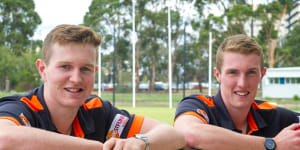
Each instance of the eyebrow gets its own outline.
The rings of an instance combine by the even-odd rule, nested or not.
[[[71,62],[65,61],[60,61],[62,62],[58,62],[58,64],[71,64]],[[83,66],[92,67],[94,68],[96,66],[92,64],[86,64]]]

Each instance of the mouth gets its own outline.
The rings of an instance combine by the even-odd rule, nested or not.
[[[74,93],[82,92],[84,90],[81,88],[65,88],[65,90],[69,92]]]
[[[249,95],[250,92],[234,92],[235,94],[241,96],[245,96]]]

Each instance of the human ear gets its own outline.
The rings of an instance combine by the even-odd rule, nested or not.
[[[46,74],[45,69],[46,71],[46,66],[43,60],[39,59],[36,61],[36,66],[39,73],[43,81],[46,82],[47,81],[46,78]]]
[[[221,84],[221,77],[220,79],[221,73],[219,71],[215,66],[214,69],[214,74],[218,82]]]
[[[261,80],[262,80],[267,71],[267,69],[268,68],[264,67],[261,73]]]

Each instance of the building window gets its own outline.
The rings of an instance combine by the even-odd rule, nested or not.
[[[296,78],[296,83],[299,84],[300,84],[300,78]]]
[[[283,77],[279,78],[280,82],[280,84],[285,84],[285,78],[281,78]]]

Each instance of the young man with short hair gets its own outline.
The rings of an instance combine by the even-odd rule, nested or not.
[[[101,42],[101,37],[88,27],[71,25],[59,25],[52,30],[46,37],[43,44],[43,58],[36,61],[36,66],[45,84],[24,95],[16,95],[0,98],[0,149],[22,150],[26,149],[35,150],[116,150],[120,149],[127,150],[148,150],[167,149],[172,150],[184,147],[185,143],[184,136],[169,126],[149,118],[142,116],[129,114],[127,111],[118,109],[113,106],[107,101],[103,101],[95,95],[91,95],[97,69],[97,49]]]
[[[182,100],[178,106],[174,123],[174,127],[184,134],[186,138],[187,147],[206,150],[214,150],[218,149],[227,150],[276,150],[300,150],[300,131],[295,130],[300,127],[298,118],[299,114],[283,108],[275,106],[265,101],[255,100],[259,84],[266,72],[266,68],[264,66],[263,53],[262,49],[256,41],[244,35],[235,35],[227,38],[218,49],[216,57],[216,68],[214,68],[214,73],[216,78],[220,84],[219,92],[215,96],[193,95],[187,97]]]

